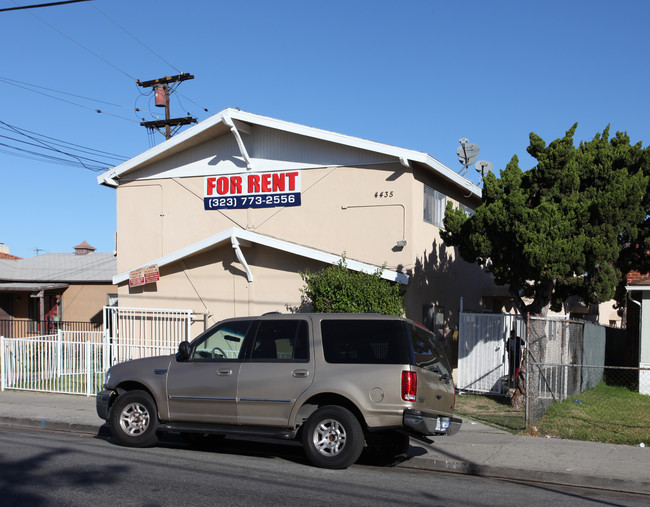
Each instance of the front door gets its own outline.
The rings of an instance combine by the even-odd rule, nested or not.
[[[243,349],[244,340],[252,321],[248,320],[235,320],[216,325],[205,332],[192,343],[192,352],[189,360],[172,362],[168,371],[167,385],[170,421],[237,424],[237,385],[241,364],[240,353]]]

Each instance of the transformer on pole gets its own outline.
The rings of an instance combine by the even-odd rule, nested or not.
[[[170,83],[177,83],[194,78],[192,74],[185,73],[174,76],[170,76],[153,80],[142,82],[138,79],[137,84],[144,88],[150,87],[153,88],[155,97],[155,106],[165,108],[165,120],[145,121],[141,122],[140,125],[150,129],[155,129],[165,136],[166,140],[170,139],[180,126],[198,122],[197,119],[190,116],[179,118],[170,118],[170,113],[169,96],[174,89],[174,85],[169,86]],[[172,132],[172,127],[176,127]],[[161,130],[164,126],[164,132]]]

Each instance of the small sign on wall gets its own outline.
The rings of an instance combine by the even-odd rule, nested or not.
[[[301,206],[301,171],[279,171],[281,172],[253,173],[218,176],[208,176],[204,178],[204,210],[210,210],[278,207]]]
[[[156,282],[160,279],[158,265],[152,265],[144,268],[140,268],[132,271],[129,274],[129,286],[132,287],[142,286],[143,285]]]

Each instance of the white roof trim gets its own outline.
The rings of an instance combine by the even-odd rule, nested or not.
[[[629,285],[625,287],[625,288],[627,292],[636,291],[650,291],[650,285]]]
[[[480,197],[481,188],[426,153],[397,147],[342,134],[276,119],[234,109],[228,108],[137,156],[117,166],[98,176],[98,183],[111,186],[115,185],[115,179],[139,166],[147,164],[169,151],[173,152],[178,150],[184,143],[221,123],[230,129],[233,120],[249,123],[356,148],[395,157],[405,166],[410,161],[418,162],[427,166],[449,180]]]
[[[237,228],[230,228],[172,253],[136,267],[126,272],[120,273],[113,277],[113,283],[118,284],[129,279],[129,271],[153,265],[163,266],[208,249],[215,245],[229,240],[234,247],[243,241],[258,244],[322,262],[328,264],[335,265],[341,260],[341,256],[336,255],[253,232]],[[382,267],[346,258],[346,266],[350,269],[371,274],[376,273]],[[410,277],[404,273],[383,269],[381,277],[388,280],[401,283],[407,285]]]

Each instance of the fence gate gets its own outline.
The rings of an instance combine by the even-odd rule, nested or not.
[[[518,335],[523,337],[525,333],[525,325],[519,316],[512,314],[485,314],[460,312],[459,321],[458,358],[458,389],[483,393],[504,394],[509,386],[508,375],[508,361],[506,347],[506,342],[511,329],[516,329]]]
[[[110,350],[110,364],[139,358],[172,353],[181,341],[191,339],[192,310],[181,310],[117,307],[108,307],[104,308],[104,330],[108,346]]]

